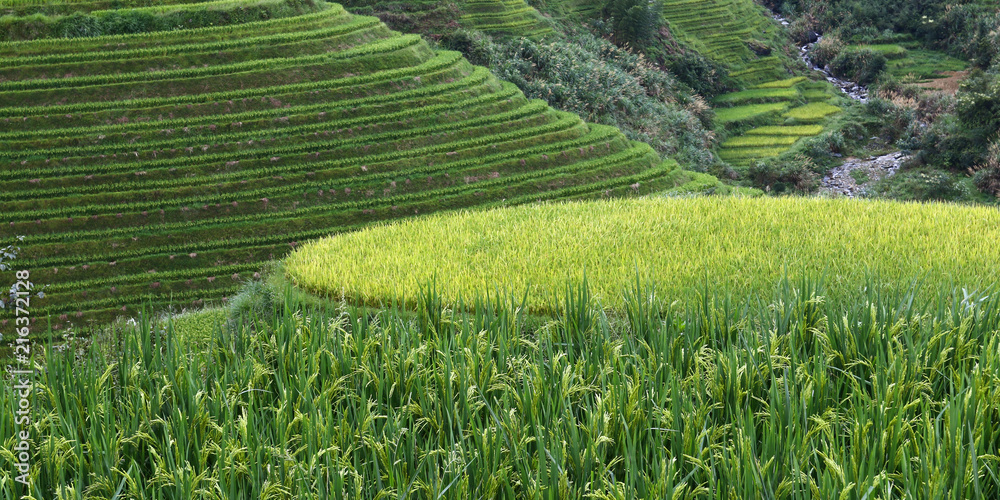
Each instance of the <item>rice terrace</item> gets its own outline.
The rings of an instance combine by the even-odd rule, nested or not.
[[[1000,499],[1000,5],[987,0],[454,0],[0,0],[0,286],[0,499],[907,499]]]

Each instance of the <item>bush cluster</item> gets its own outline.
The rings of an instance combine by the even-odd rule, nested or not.
[[[775,158],[757,161],[748,170],[747,177],[755,186],[760,187],[767,192],[776,194],[792,192],[799,193],[810,193],[818,187],[820,176],[816,173],[819,169],[810,157],[801,154],[791,158]]]
[[[801,20],[793,33],[807,33],[812,30],[828,34],[836,32],[846,39],[858,42],[895,42],[902,35],[909,35],[952,54],[972,61],[974,65],[984,68],[989,67],[1000,52],[1000,12],[988,2],[899,1],[895,0],[829,0],[821,2],[806,0],[766,0],[765,6]]]
[[[830,62],[830,69],[836,75],[857,82],[863,85],[867,85],[875,81],[879,74],[886,69],[887,60],[884,55],[874,50],[865,48],[852,48],[842,51]]]
[[[610,20],[616,42],[623,45],[627,44],[632,47],[644,47],[650,43],[661,22],[660,9],[659,3],[646,0],[608,0],[603,9],[603,15]]]
[[[706,103],[668,73],[652,66],[644,57],[589,34],[583,33],[552,42],[538,42],[527,39],[495,39],[478,32],[460,32],[445,40],[450,46],[465,53],[473,63],[485,65],[501,78],[515,83],[528,97],[543,99],[556,108],[576,113],[586,120],[618,127],[631,139],[651,144],[661,154],[675,158],[692,168],[703,170],[714,162],[710,149],[715,139],[710,129],[714,113]]]

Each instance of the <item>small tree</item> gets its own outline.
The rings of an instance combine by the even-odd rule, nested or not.
[[[1000,198],[1000,135],[988,147],[985,160],[974,168],[975,173],[973,179],[977,188],[984,192]]]
[[[610,0],[605,4],[604,15],[610,18],[616,43],[623,45],[627,44],[634,47],[642,47],[649,43],[660,26],[660,6],[658,2],[649,0]]]

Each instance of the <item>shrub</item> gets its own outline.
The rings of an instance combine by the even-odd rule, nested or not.
[[[694,96],[668,73],[654,67],[641,55],[622,49],[607,41],[586,33],[551,42],[538,42],[527,39],[495,39],[480,32],[459,32],[445,40],[450,47],[464,50],[472,63],[486,65],[500,78],[513,82],[530,98],[543,99],[556,108],[575,113],[589,121],[617,126],[631,139],[648,143],[660,153],[675,158],[697,169],[703,169],[714,162],[705,152],[714,143],[714,136],[708,127],[714,117],[711,109]]]
[[[660,22],[660,6],[658,2],[652,2],[648,0],[610,0],[605,4],[604,11],[605,17],[609,17],[615,41],[621,45],[629,45],[633,47],[643,47],[649,44],[657,30]]]
[[[747,178],[753,182],[754,186],[773,193],[783,193],[787,192],[808,193],[813,191],[819,186],[819,177],[816,172],[818,169],[812,159],[804,155],[797,155],[791,158],[776,158],[757,161],[747,171]]]
[[[987,151],[986,159],[974,168],[975,172],[973,181],[977,188],[986,193],[1000,198],[1000,136],[991,143]]]
[[[956,95],[957,101],[957,116],[962,123],[971,129],[980,129],[989,134],[1000,129],[1000,75],[988,73],[981,71],[973,71],[960,87],[960,92]]]
[[[736,86],[728,76],[728,72],[725,68],[694,51],[683,51],[676,53],[662,56],[662,63],[675,78],[706,98],[711,98],[724,92]]]
[[[836,35],[830,35],[825,37],[813,46],[810,56],[815,64],[821,67],[829,65],[844,49],[844,44]]]
[[[973,197],[968,186],[957,175],[944,171],[922,168],[900,172],[893,176],[887,177],[868,190],[876,196],[902,200],[927,201],[956,201],[969,200]]]
[[[830,63],[830,69],[837,76],[848,79],[863,85],[867,85],[875,81],[878,76],[886,69],[888,62],[886,58],[881,52],[868,48],[859,47],[842,50]]]

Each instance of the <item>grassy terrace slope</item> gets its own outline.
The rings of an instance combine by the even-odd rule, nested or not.
[[[717,121],[724,127],[745,132],[730,138],[721,144],[719,154],[722,159],[737,167],[748,167],[756,160],[776,156],[790,149],[800,138],[815,136],[822,132],[827,118],[841,112],[841,108],[829,103],[833,97],[829,84],[825,82],[808,82],[805,77],[797,77],[757,85],[750,89],[719,96],[715,101]]]
[[[745,82],[760,83],[785,77],[786,73],[780,60],[775,56],[759,56],[750,49],[747,42],[754,39],[766,39],[765,32],[777,30],[775,25],[752,0],[664,0],[663,5],[663,17],[675,35],[689,43],[705,56],[732,68],[731,76]]]
[[[536,9],[530,6],[523,0],[472,0],[461,2],[465,13],[461,19],[462,23],[470,28],[495,34],[522,36],[536,38],[552,33],[552,28],[542,20],[540,15]]]
[[[707,281],[716,291],[730,290],[737,298],[757,293],[766,297],[785,271],[793,278],[825,275],[830,298],[853,298],[866,286],[905,289],[912,278],[925,278],[928,289],[954,285],[975,289],[996,283],[1000,277],[1000,212],[991,208],[807,199],[663,198],[545,205],[438,216],[322,239],[295,251],[286,261],[285,272],[294,284],[315,294],[373,305],[397,297],[417,298],[422,287],[436,278],[438,288],[449,302],[490,290],[510,291],[518,296],[529,288],[528,304],[534,308],[549,308],[548,293],[561,290],[568,280],[578,282],[585,272],[596,298],[609,307],[621,306],[621,291],[634,284],[637,272],[655,283],[666,300],[687,295]]]
[[[676,165],[662,162],[648,146],[630,142],[614,128],[588,125],[574,115],[555,111],[464,60],[458,53],[433,51],[417,36],[400,36],[373,18],[352,16],[335,4],[317,4],[315,12],[272,20],[199,29],[80,39],[47,39],[0,44],[0,236],[26,235],[21,256],[38,285],[47,284],[47,298],[33,305],[35,314],[52,313],[57,328],[134,310],[139,303],[199,305],[205,300],[229,296],[267,260],[280,257],[302,241],[378,221],[460,207],[640,192],[666,188],[663,175]],[[197,13],[202,3],[182,6]]]
[[[775,39],[774,34],[782,29],[767,16],[761,7],[750,0],[665,0],[662,14],[675,34],[689,43],[707,57],[731,68],[729,75],[749,88],[742,91],[720,96],[715,101],[718,126],[738,134],[721,145],[719,153],[722,159],[737,167],[747,167],[757,160],[776,156],[788,150],[800,138],[819,134],[826,117],[841,110],[825,101],[833,97],[832,88],[824,82],[806,82],[804,77],[790,78],[780,58],[774,55],[760,55],[751,50],[751,44],[757,45]],[[749,126],[758,127],[744,134]],[[801,125],[815,125],[807,129]]]

